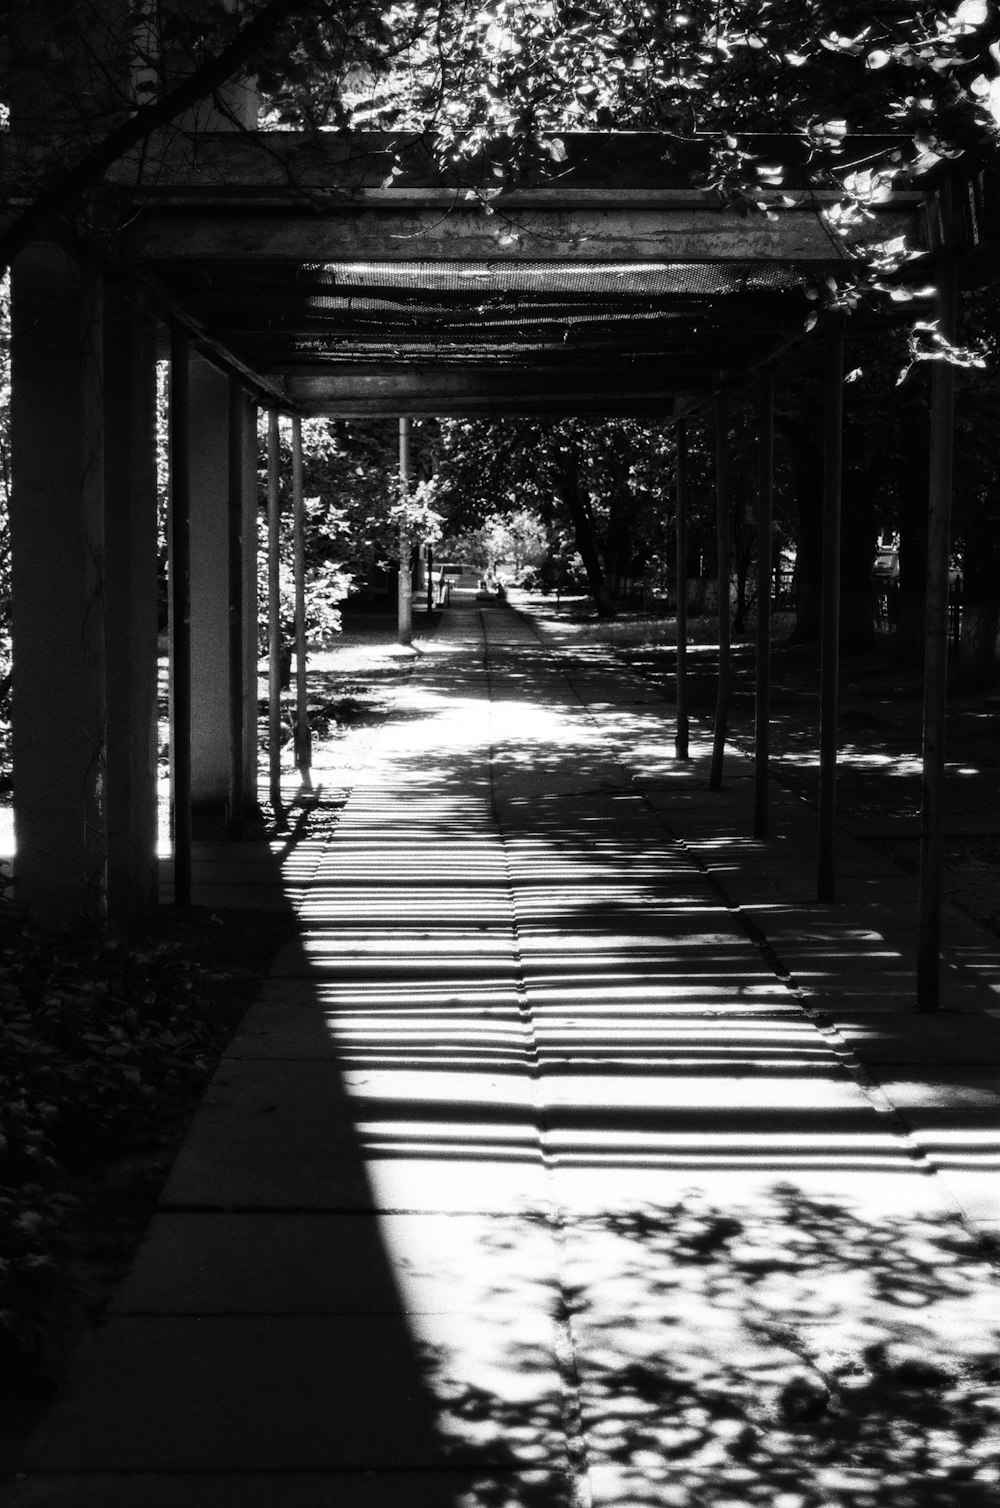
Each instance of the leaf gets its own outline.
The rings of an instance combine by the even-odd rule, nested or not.
[[[985,0],[962,0],[957,9],[954,19],[963,28],[974,30],[984,25],[988,18],[989,8]]]

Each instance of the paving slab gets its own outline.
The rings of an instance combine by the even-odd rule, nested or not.
[[[369,1209],[378,1204],[391,1209],[492,1210],[503,1214],[545,1198],[527,1075],[519,1063],[508,1074],[445,1075],[432,1091],[419,1075],[378,1077],[362,1073],[350,1088],[337,1066],[327,1062],[228,1059],[220,1066],[169,1176],[163,1197],[166,1207]]]
[[[290,1472],[134,1473],[96,1473],[87,1475],[48,1473],[24,1475],[10,1486],[5,1508],[222,1508],[365,1508],[519,1508],[536,1503],[549,1508],[578,1508],[578,1481],[567,1473],[495,1470],[473,1472],[456,1470]]]
[[[27,1471],[248,1471],[431,1468],[447,1460],[456,1464],[505,1465],[514,1449],[524,1466],[554,1466],[563,1454],[562,1395],[551,1320],[522,1313],[472,1325],[469,1316],[423,1316],[418,1331],[400,1316],[254,1316],[252,1321],[223,1317],[114,1317],[90,1338],[72,1366],[66,1387],[25,1449],[21,1465]],[[510,1412],[510,1434],[490,1419],[464,1421],[463,1409],[478,1390],[504,1401]]]
[[[471,1011],[452,1001],[436,1010],[414,1006],[396,1011],[378,998],[367,1009],[360,1001],[325,1008],[306,989],[298,999],[287,994],[281,999],[258,999],[247,1013],[226,1051],[229,1058],[325,1058],[350,1067],[359,1055],[458,1055],[463,1062],[473,1058],[484,1063],[490,1056],[502,1061],[519,1061],[530,1051],[514,990],[510,990],[509,1003]]]
[[[134,1265],[112,1301],[110,1312],[124,1314],[462,1314],[474,1316],[500,1310],[551,1316],[558,1308],[556,1235],[549,1220],[490,1215],[373,1213],[259,1214],[160,1213],[154,1218]]]
[[[983,1014],[950,1012],[938,1015],[910,1011],[899,1015],[838,1010],[824,1010],[822,1019],[830,1023],[860,1061],[870,1065],[918,1064],[931,1066],[943,1064],[1000,1065],[1000,1020]]]

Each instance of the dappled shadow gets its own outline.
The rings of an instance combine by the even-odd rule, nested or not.
[[[1000,1473],[1000,1436],[995,1386],[1000,1371],[994,1273],[948,1219],[891,1213],[869,1218],[840,1201],[813,1197],[790,1184],[776,1184],[756,1207],[718,1206],[694,1193],[662,1206],[583,1219],[564,1233],[565,1306],[579,1410],[579,1449],[590,1472],[596,1502],[623,1505],[799,1504],[804,1508],[880,1508],[884,1505],[986,1505],[994,1500]],[[497,1393],[469,1387],[446,1394],[445,1430],[457,1439],[472,1431],[502,1440],[526,1428],[527,1412]],[[532,1368],[532,1352],[511,1344],[511,1369]]]

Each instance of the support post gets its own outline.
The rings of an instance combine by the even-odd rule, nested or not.
[[[771,609],[773,560],[774,375],[770,368],[761,375],[758,393],[758,495],[756,674],[755,719],[755,790],[753,832],[754,838],[763,839],[770,835],[769,769],[769,735],[771,668]]]
[[[925,640],[922,785],[917,978],[917,1009],[926,1013],[940,1007],[940,951],[941,945],[944,769],[947,693],[948,609],[954,427],[955,368],[949,361],[935,362],[931,398],[927,595]],[[937,272],[938,331],[949,343],[955,343],[957,319],[957,268],[953,255],[940,260]]]
[[[196,830],[218,834],[229,800],[231,776],[230,724],[229,521],[229,387],[226,375],[194,350],[189,365],[189,417],[191,496],[190,526],[191,552],[190,587],[192,802]]]
[[[433,612],[434,603],[433,568],[434,562],[433,547],[428,543],[427,548],[426,571],[426,609],[429,616]]]
[[[689,719],[687,699],[687,576],[688,530],[687,476],[688,462],[687,439],[687,421],[679,417],[675,423],[675,482],[676,538],[675,567],[677,599],[676,604],[676,713],[675,756],[678,761],[687,761],[689,757]]]
[[[245,396],[238,373],[229,376],[228,445],[228,587],[229,787],[227,819],[227,836],[238,841],[243,838],[245,830],[245,789],[244,622],[244,422]]]
[[[268,706],[269,800],[277,829],[282,832],[287,825],[281,790],[281,701],[282,663],[280,581],[280,535],[281,519],[279,415],[273,407],[268,414],[268,483],[267,487],[268,527],[268,640],[269,649]]]
[[[154,342],[150,314],[96,257],[81,265],[54,244],[34,243],[16,258],[12,276],[12,546],[13,586],[15,887],[18,900],[55,926],[80,918],[129,928],[149,912],[156,900],[156,543]]]
[[[305,565],[302,433],[301,418],[295,417],[292,422],[292,470],[293,506],[295,609],[296,686],[295,748],[296,766],[300,773],[304,789],[311,790],[311,734],[308,711],[306,630],[305,625]]]
[[[243,697],[243,785],[245,814],[260,816],[258,776],[259,756],[258,722],[260,642],[258,600],[258,558],[260,546],[259,536],[257,403],[255,398],[244,392],[242,417],[243,433],[242,456],[243,475],[242,486],[243,512],[242,536],[243,578],[243,643],[242,647]]]
[[[398,622],[397,638],[400,645],[408,646],[412,644],[413,632],[413,615],[412,608],[413,588],[411,566],[412,541],[408,524],[401,522],[399,534]],[[410,418],[402,415],[399,420],[399,484],[401,501],[405,501],[409,494],[410,470]]]
[[[132,928],[151,914],[158,897],[159,868],[157,855],[158,673],[156,422],[156,318],[140,296],[103,268],[100,272],[103,370],[100,400],[103,429],[103,500],[106,708],[107,916],[115,928]]]
[[[190,450],[189,341],[186,329],[176,323],[171,327],[169,422],[169,460],[170,482],[168,543],[169,550],[170,716],[172,840],[174,875],[174,905],[187,907],[191,901],[192,865],[191,658],[190,539]]]
[[[728,394],[721,390],[717,395],[715,408],[716,424],[716,471],[718,564],[717,603],[719,650],[717,699],[709,789],[716,792],[722,788],[724,757],[731,687],[730,516],[729,405]]]
[[[823,522],[820,727],[818,901],[834,902],[836,887],[835,844],[838,743],[842,477],[844,326],[839,319],[827,336],[825,394]]]

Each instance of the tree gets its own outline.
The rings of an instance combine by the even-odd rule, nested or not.
[[[672,480],[671,439],[667,425],[630,420],[590,421],[582,419],[519,420],[443,422],[438,457],[441,503],[449,519],[449,532],[465,533],[498,513],[498,500],[507,519],[527,508],[536,512],[551,533],[561,525],[568,529],[581,560],[597,610],[603,615],[614,614],[616,596],[625,595],[633,582],[641,578],[651,555],[662,538]]]
[[[765,212],[761,188],[780,189],[788,171],[789,141],[800,172],[818,187],[840,186],[843,202],[826,210],[832,231],[879,196],[904,155],[923,171],[946,161],[997,165],[1000,136],[1000,15],[983,0],[958,0],[951,11],[890,0],[691,0],[691,4],[498,0],[474,9],[461,0],[375,5],[353,0],[177,0],[43,0],[5,7],[5,99],[11,121],[5,178],[12,216],[0,239],[1,261],[42,231],[90,238],[114,235],[113,199],[95,217],[91,194],[130,152],[137,167],[179,137],[221,123],[243,126],[235,84],[253,77],[266,124],[338,129],[345,136],[374,129],[401,133],[390,178],[403,170],[412,133],[489,208],[493,191],[523,177],[561,173],[567,130],[659,130],[667,155],[699,186],[746,214]],[[601,611],[657,550],[643,507],[634,512],[607,453],[601,465],[615,492],[606,512],[595,486],[595,457],[575,442],[564,444],[547,484],[569,520]],[[822,302],[847,309],[859,293],[883,299],[892,257],[871,268],[854,259],[821,291]],[[844,141],[855,131],[890,131],[908,139],[885,162],[846,175],[842,167]],[[870,537],[876,502],[862,467],[858,529],[847,520],[847,540]],[[803,500],[816,490],[808,436],[791,445]],[[808,564],[814,506],[804,506],[800,564]]]
[[[527,568],[540,565],[550,550],[549,533],[537,512],[524,506],[508,514],[494,513],[485,517],[481,526],[467,533],[448,539],[448,557],[457,562],[466,563],[490,575],[506,570],[511,572],[516,583]]]
[[[960,673],[965,682],[990,685],[997,680],[1000,639],[1000,522],[996,503],[1000,461],[1000,442],[995,418],[1000,409],[1000,295],[995,287],[966,293],[962,301],[963,335],[967,347],[979,342],[988,365],[984,371],[971,366],[957,374],[955,503],[954,540],[962,565]]]
[[[696,181],[746,212],[759,204],[761,186],[780,186],[786,167],[770,144],[749,139],[747,133],[782,133],[803,143],[803,164],[814,182],[829,184],[848,132],[892,130],[910,136],[921,166],[955,155],[996,161],[1000,110],[1000,22],[984,0],[961,0],[951,15],[927,6],[845,0],[697,0],[685,5],[633,5],[622,0],[591,0],[585,7],[565,0],[496,0],[478,9],[457,0],[379,6],[350,0],[246,0],[237,10],[224,0],[171,0],[135,6],[110,0],[41,1],[6,8],[6,93],[14,136],[31,147],[14,168],[18,211],[0,243],[4,260],[42,228],[86,226],[84,197],[127,152],[157,150],[158,134],[200,130],[197,106],[209,100],[219,117],[240,123],[227,87],[243,76],[254,76],[268,122],[305,127],[426,133],[443,168],[478,161],[482,193],[544,163],[555,173],[564,154],[558,133],[571,130],[650,129],[665,132],[665,147]],[[879,174],[868,172],[846,183],[845,214],[880,188]],[[687,145],[697,133],[709,138],[708,150],[692,154]]]
[[[417,479],[409,497],[403,501],[397,490],[398,431],[395,421],[353,421],[315,419],[303,421],[303,482],[305,526],[307,625],[311,634],[326,638],[340,630],[339,606],[354,591],[359,590],[396,566],[400,525],[404,518],[415,538],[423,541],[436,539],[439,526],[429,482],[431,426],[415,425],[412,448]],[[283,538],[286,555],[291,551],[291,506],[287,483],[291,468],[289,432],[282,426]],[[262,512],[266,510],[266,420],[262,419],[259,432],[259,497]],[[283,616],[291,622],[290,607]]]

